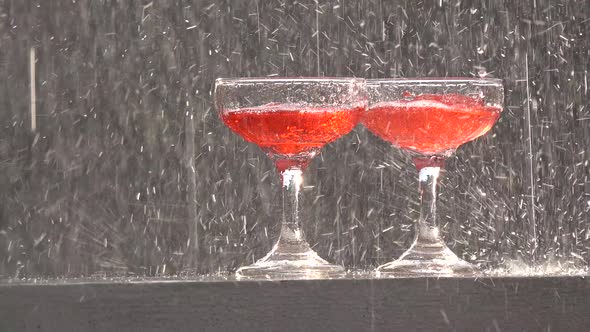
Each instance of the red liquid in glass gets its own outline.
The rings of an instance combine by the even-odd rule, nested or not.
[[[364,111],[364,106],[329,108],[312,108],[293,105],[279,105],[272,104],[258,107],[221,111],[221,118],[226,125],[245,139],[256,144],[267,151],[287,157],[299,155],[319,149],[324,145],[350,132],[359,121]]]
[[[445,95],[421,95],[408,100],[374,104],[365,115],[363,123],[368,129],[381,138],[401,148],[413,150],[428,155],[440,153],[448,150],[455,149],[464,143],[483,135],[490,130],[499,117],[501,111],[500,107],[484,105],[483,99],[455,94]]]

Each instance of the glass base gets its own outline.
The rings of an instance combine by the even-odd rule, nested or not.
[[[251,265],[239,268],[236,272],[236,277],[240,279],[325,279],[341,277],[345,275],[345,269],[341,266],[328,263],[313,251],[306,242],[286,243],[279,242],[268,255]]]
[[[477,268],[473,265],[459,258],[444,244],[418,244],[414,243],[400,258],[392,262],[379,266],[376,271],[377,275],[381,277],[410,276],[473,276],[477,274]]]

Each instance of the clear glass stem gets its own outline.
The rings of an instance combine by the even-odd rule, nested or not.
[[[420,216],[416,225],[416,229],[415,242],[426,245],[444,244],[441,238],[440,238],[436,215],[436,188],[440,171],[440,167],[424,167],[419,170],[419,189],[421,201],[420,206]]]
[[[294,245],[300,245],[303,243],[307,246],[300,223],[299,212],[299,207],[300,191],[303,180],[302,174],[302,170],[297,168],[293,168],[285,170],[281,173],[282,183],[283,216],[282,221],[280,235],[277,245],[288,248]]]

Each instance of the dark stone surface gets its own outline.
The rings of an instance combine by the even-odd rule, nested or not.
[[[103,274],[152,276],[174,274],[190,269],[205,273],[232,270],[265,255],[276,237],[279,212],[278,176],[263,152],[223,127],[212,104],[212,84],[217,77],[276,75],[386,77],[489,75],[503,79],[506,89],[505,112],[491,133],[460,148],[449,162],[440,187],[439,215],[448,244],[462,257],[486,267],[496,267],[521,256],[521,267],[530,263],[544,265],[550,270],[590,260],[590,88],[590,5],[589,1],[551,0],[509,1],[492,0],[222,1],[0,0],[0,279],[27,277],[73,277]],[[406,156],[359,127],[354,132],[326,147],[305,172],[303,199],[306,237],[322,257],[350,268],[371,269],[400,255],[412,242],[412,223],[418,215],[416,172]],[[36,129],[31,128],[29,65],[31,49],[35,49]]]
[[[153,281],[128,283],[64,283],[49,285],[14,284],[0,286],[0,331],[483,331],[587,331],[590,324],[590,279],[578,277],[514,278],[469,279],[453,278],[431,279],[362,279],[303,281]]]

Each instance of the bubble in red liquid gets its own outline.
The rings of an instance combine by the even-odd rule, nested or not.
[[[413,94],[412,93],[408,91],[404,91],[402,94],[402,97],[405,98],[409,98],[413,96]]]
[[[309,164],[310,160],[309,158],[293,158],[291,159],[279,159],[275,160],[275,165],[278,171],[282,173],[283,172],[289,169],[298,169],[305,170]]]
[[[413,101],[425,100],[430,101],[435,101],[439,102],[448,106],[458,106],[462,105],[469,106],[484,106],[484,100],[482,96],[476,95],[447,94],[440,95],[438,94],[422,94],[414,97]]]
[[[444,168],[445,164],[445,159],[444,157],[434,156],[431,156],[427,157],[419,157],[413,158],[413,161],[415,166],[417,170],[420,170],[425,167],[437,167]]]

